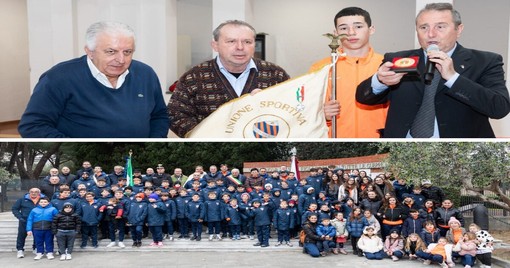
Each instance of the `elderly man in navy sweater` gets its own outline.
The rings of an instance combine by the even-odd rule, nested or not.
[[[35,88],[33,94],[21,119],[18,129],[22,137],[33,138],[159,138],[167,137],[169,121],[158,77],[151,67],[132,59],[135,48],[135,39],[133,30],[125,24],[114,22],[98,22],[91,25],[86,32],[86,55],[58,64],[43,74]]]

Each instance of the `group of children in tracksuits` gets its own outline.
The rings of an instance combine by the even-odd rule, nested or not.
[[[73,195],[68,188],[62,187],[51,203],[45,204],[45,199],[41,199],[39,206],[31,212],[27,231],[33,229],[38,252],[35,259],[40,259],[45,251],[49,259],[53,258],[52,234],[56,234],[62,259],[71,259],[75,233],[81,232],[81,248],[85,248],[90,238],[93,247],[98,247],[98,227],[106,229],[111,241],[106,247],[125,247],[123,242],[126,228],[130,233],[133,240],[133,247],[140,247],[146,234],[145,227],[152,235],[150,246],[163,246],[164,231],[168,240],[173,241],[174,226],[179,230],[180,238],[201,241],[202,227],[206,223],[210,241],[215,239],[220,240],[228,234],[232,240],[239,240],[242,236],[253,240],[256,231],[258,241],[254,246],[268,247],[271,224],[277,232],[277,246],[283,245],[292,246],[290,238],[297,237],[301,224],[306,222],[310,215],[316,215],[320,220],[316,230],[317,235],[322,238],[320,242],[324,252],[347,254],[343,247],[348,237],[351,239],[354,253],[372,259],[387,257],[397,260],[407,254],[411,259],[416,258],[433,261],[439,261],[439,255],[444,256],[439,263],[446,265],[450,264],[440,249],[425,249],[432,241],[440,248],[444,246],[433,230],[428,230],[426,223],[424,228],[425,236],[418,235],[422,230],[423,221],[416,217],[416,212],[412,212],[404,224],[401,237],[400,230],[392,230],[384,241],[377,235],[380,228],[369,223],[374,215],[366,215],[348,199],[343,203],[335,202],[325,197],[323,191],[316,195],[315,188],[302,182],[291,191],[284,182],[282,190],[267,184],[263,187],[255,187],[248,193],[243,185],[223,187],[217,187],[216,181],[208,181],[206,188],[198,181],[191,181],[192,189],[178,188],[157,189],[153,191],[152,187],[145,187],[134,192],[131,187],[116,189],[113,195],[106,189],[99,191],[99,197],[93,192],[85,192],[81,188]],[[47,225],[50,221],[53,228],[39,228]],[[467,260],[466,268],[473,261]],[[41,247],[46,242],[47,248]]]

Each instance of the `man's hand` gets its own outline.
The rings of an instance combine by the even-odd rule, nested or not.
[[[331,100],[324,103],[324,111],[326,120],[330,121],[335,116],[339,115],[341,110],[340,104],[338,101],[334,100]]]
[[[398,84],[406,73],[397,73],[389,69],[393,66],[393,62],[386,62],[380,66],[376,74],[379,81],[387,86],[390,86]]]
[[[453,61],[445,52],[439,51],[429,51],[427,55],[428,59],[432,62],[435,62],[437,70],[440,72],[443,79],[448,80],[453,76],[454,76],[456,72],[453,65]]]

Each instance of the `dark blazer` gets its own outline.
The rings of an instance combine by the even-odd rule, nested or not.
[[[500,119],[507,115],[510,111],[510,103],[508,90],[505,83],[502,57],[494,53],[468,49],[458,44],[452,56],[455,69],[460,75],[451,88],[444,86],[445,80],[441,79],[435,100],[435,106],[440,136],[444,138],[491,138],[495,136],[489,122],[489,118]],[[364,81],[357,87],[356,100],[364,104],[373,105],[390,102],[384,133],[384,138],[405,138],[421,105],[425,86],[421,76],[405,75],[400,83],[377,95],[373,94],[371,84],[371,77]],[[383,62],[390,61],[395,57],[419,56],[420,60],[418,70],[423,74],[425,64],[423,50],[419,49],[385,54]]]

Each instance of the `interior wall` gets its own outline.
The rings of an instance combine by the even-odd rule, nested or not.
[[[191,41],[191,65],[186,70],[204,61],[211,59],[212,55],[212,49],[210,45],[212,38],[212,1],[196,0],[177,0],[177,31],[178,35],[188,36]],[[183,74],[180,72],[178,77]]]
[[[330,55],[329,39],[323,36],[324,33],[331,33],[334,29],[333,19],[337,12],[346,7],[357,6],[367,10],[371,15],[376,31],[370,41],[377,52],[402,50],[414,46],[413,40],[414,36],[414,1],[404,0],[392,0],[391,13],[399,16],[388,16],[388,1],[372,0],[323,0],[319,1],[301,0],[256,0],[254,4],[255,21],[253,25],[257,31],[267,33],[271,36],[276,48],[275,59],[270,59],[281,66],[293,77],[304,74],[314,62]],[[412,23],[401,23],[406,21]]]
[[[2,96],[0,99],[0,122],[19,120],[30,96],[28,48],[28,32],[27,9],[26,1],[14,0],[2,0],[0,6],[0,33],[2,37],[0,44],[0,75],[0,92]]]

